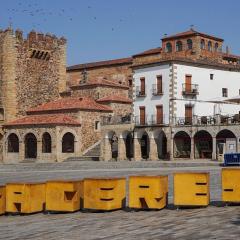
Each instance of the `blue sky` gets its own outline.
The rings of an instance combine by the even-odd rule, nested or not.
[[[164,34],[171,34],[187,30],[192,23],[197,30],[218,36],[225,39],[225,45],[230,46],[231,53],[240,54],[240,1],[236,0],[230,0],[226,1],[222,0],[203,0],[199,1],[187,0],[173,0],[169,1],[153,0],[7,0],[1,1],[0,16],[0,28],[6,28],[12,21],[13,29],[20,28],[26,33],[33,29],[45,33],[49,32],[59,36],[65,36],[68,41],[68,48],[67,61],[68,65],[101,60],[126,57],[144,50],[160,46],[162,38]]]

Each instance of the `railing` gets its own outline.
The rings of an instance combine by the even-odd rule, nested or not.
[[[152,87],[152,95],[155,96],[163,95],[163,91],[161,87],[160,89],[157,84],[153,84]]]
[[[182,86],[182,94],[185,95],[198,95],[199,93],[198,88],[198,84],[189,84],[183,83]]]
[[[128,124],[132,123],[132,115],[130,114],[123,116],[122,115],[112,116],[105,116],[101,118],[101,124],[103,125],[107,125],[124,124]]]
[[[234,114],[236,115],[223,115],[205,116],[194,116],[191,118],[181,117],[177,117],[173,119],[173,125],[183,126],[186,125],[229,125],[240,124],[240,115],[238,114]]]
[[[179,126],[188,125],[192,125],[193,123],[193,118],[181,117],[176,117],[174,120],[174,124]]]
[[[157,119],[157,116],[155,115],[146,115],[144,119],[139,116],[135,116],[134,119],[134,121],[135,125],[139,126],[143,126],[160,125],[165,125],[166,123],[164,114],[162,118]]]
[[[145,97],[146,95],[146,91],[142,91],[140,86],[136,86],[136,96],[139,97]]]

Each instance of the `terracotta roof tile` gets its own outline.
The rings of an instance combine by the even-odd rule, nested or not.
[[[85,97],[76,98],[70,97],[65,97],[67,98],[63,98],[50,102],[40,105],[27,111],[28,113],[52,111],[71,110],[88,110],[99,111],[112,112],[112,110],[110,107],[97,103],[94,99]]]
[[[43,114],[41,115],[29,115],[22,118],[17,119],[11,122],[4,124],[4,126],[8,126],[25,125],[78,125],[80,126],[82,124],[71,117],[63,114]]]
[[[165,40],[177,38],[188,36],[197,35],[199,35],[203,37],[214,39],[218,41],[223,41],[223,39],[210,35],[193,30],[195,29],[190,29],[190,30],[183,32],[168,36],[167,36],[161,39],[164,40]]]
[[[78,70],[86,69],[90,68],[94,68],[99,67],[108,66],[122,64],[131,64],[132,62],[132,58],[123,58],[119,59],[107,60],[105,61],[93,62],[82,64],[75,65],[67,67],[67,71]]]
[[[162,52],[162,48],[160,47],[156,48],[153,48],[140,53],[134,55],[133,57],[135,57],[147,55],[157,54]]]
[[[113,96],[108,96],[97,100],[97,102],[112,102],[127,103],[132,103],[132,100],[123,96],[111,95]]]
[[[78,88],[83,88],[91,86],[105,86],[114,87],[118,88],[129,89],[129,87],[127,85],[123,84],[116,83],[116,82],[104,79],[99,79],[97,80],[91,80],[85,83],[84,83],[77,85],[76,85],[69,87],[73,89],[77,88],[80,89]]]

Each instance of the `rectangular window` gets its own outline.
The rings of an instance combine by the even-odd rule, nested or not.
[[[141,84],[140,87],[141,95],[145,95],[145,78],[143,77],[141,78],[140,79]]]
[[[214,78],[214,74],[210,74],[210,80],[213,80]]]
[[[159,124],[163,124],[163,106],[161,105],[157,105],[156,108],[156,123]]]
[[[157,94],[162,94],[162,75],[158,75],[160,76],[157,76]]]
[[[228,89],[226,88],[222,88],[222,97],[228,97]]]
[[[146,121],[145,112],[145,106],[141,106],[140,108],[139,106],[140,114],[140,125],[145,125]]]

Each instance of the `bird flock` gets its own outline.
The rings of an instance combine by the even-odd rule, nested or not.
[[[58,8],[58,4],[54,10],[54,11],[47,8],[42,8],[44,7],[40,6],[38,2],[32,3],[28,3],[21,1],[16,4],[14,8],[7,8],[6,10],[9,17],[8,21],[10,26],[13,24],[13,20],[15,15],[19,14],[24,15],[30,17],[29,25],[30,23],[32,28],[37,28],[50,21],[51,19],[56,18],[63,18],[69,23],[73,23],[82,12],[83,11],[89,11],[89,16],[90,20],[96,21],[98,20],[97,16],[93,16],[91,11],[94,7],[89,5],[85,8],[87,9],[82,8],[80,9],[71,7],[69,8]],[[117,27],[111,26],[111,31],[115,31]],[[124,19],[119,19],[119,22],[122,23]]]

